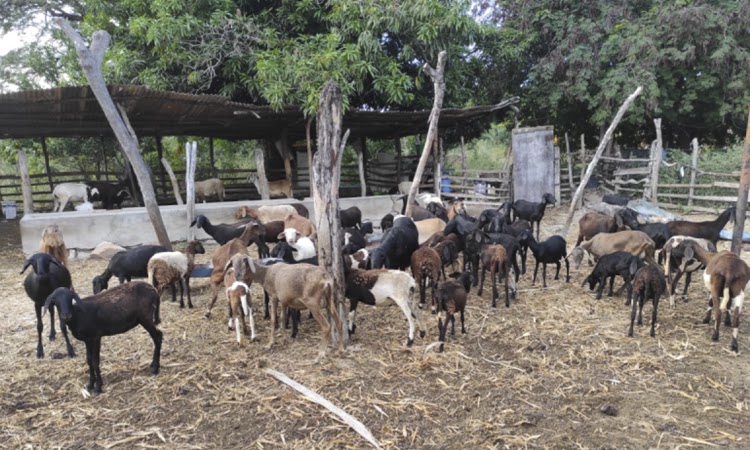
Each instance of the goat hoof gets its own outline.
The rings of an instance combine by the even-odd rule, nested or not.
[[[570,283],[570,276],[567,276],[566,279],[566,283]]]
[[[54,334],[50,334],[49,337],[49,341],[55,341],[56,337],[56,335]]]
[[[76,355],[75,351],[73,349],[69,349],[71,350],[68,350],[68,357],[70,358],[74,358]]]
[[[718,333],[714,333],[712,336],[712,341],[718,341],[719,339],[719,335]]]
[[[205,314],[205,318],[210,319],[211,315],[211,311],[207,311]]]
[[[44,357],[44,352],[39,350],[38,350],[36,355],[38,359],[43,359]]]
[[[420,330],[419,334],[420,338],[424,338],[426,334],[427,333],[423,330]]]
[[[413,339],[407,339],[407,347],[411,347],[413,344]]]
[[[628,334],[629,337],[633,337],[633,331],[629,331]]]
[[[650,334],[651,337],[655,337],[655,331],[651,331]]]
[[[155,367],[151,367],[150,370],[151,375],[154,376],[158,375],[160,368],[161,367],[157,366]]]
[[[703,324],[709,324],[710,322],[710,317],[708,318],[704,318],[702,321]]]
[[[731,351],[738,353],[738,344],[736,340],[734,338],[731,344]]]
[[[438,350],[441,354],[444,350],[444,345],[442,342],[439,347],[439,350]]]

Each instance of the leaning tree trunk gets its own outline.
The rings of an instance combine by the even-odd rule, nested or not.
[[[349,133],[348,129],[343,138],[341,134],[342,120],[342,94],[338,85],[332,81],[325,84],[321,93],[317,121],[317,151],[313,158],[311,185],[317,231],[318,263],[333,275],[334,283],[334,299],[342,325],[342,336],[336,337],[348,345],[348,331],[344,292],[345,283],[341,247],[341,231],[338,202],[342,155]]]
[[[743,161],[738,194],[738,200],[736,210],[735,224],[732,237],[731,251],[739,256],[741,252],[746,214],[748,197],[748,190],[750,187],[750,107],[749,109],[748,122],[746,132]]]
[[[418,192],[421,181],[430,153],[430,151],[437,136],[439,115],[442,107],[445,90],[444,70],[447,57],[446,51],[440,51],[438,58],[437,69],[434,69],[426,62],[423,67],[432,80],[434,85],[434,101],[432,110],[429,119],[429,127],[423,150],[412,182],[406,206],[405,215],[410,216],[413,203]]]
[[[104,54],[110,43],[110,36],[106,31],[100,30],[94,32],[92,39],[91,46],[87,47],[79,33],[65,20],[60,17],[53,20],[73,42],[79,58],[79,62],[90,85],[116,137],[133,168],[140,186],[146,208],[160,244],[171,251],[172,247],[161,215],[147,166],[138,149],[137,136],[129,131],[118,111],[107,89],[101,70]]]

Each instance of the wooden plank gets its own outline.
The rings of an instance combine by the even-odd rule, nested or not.
[[[737,203],[737,196],[701,196],[693,195],[692,198],[693,200],[712,201],[730,202]],[[686,194],[658,193],[659,197],[672,198],[685,199],[689,199],[691,198],[690,194]],[[692,206],[691,204],[687,206]]]
[[[680,205],[668,203],[660,202],[659,203],[660,207],[683,210],[688,209],[694,211],[711,213],[718,214],[724,208],[713,208],[698,206],[692,206],[688,207],[684,205]]]
[[[649,158],[622,158],[606,156],[602,156],[599,160],[606,161],[616,162],[631,163],[649,163],[653,161]]]
[[[615,170],[613,174],[614,176],[633,175],[646,175],[650,174],[650,169],[646,166],[642,167],[623,169],[619,169]]]

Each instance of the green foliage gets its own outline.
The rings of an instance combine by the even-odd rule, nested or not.
[[[508,128],[507,124],[494,124],[480,137],[466,144],[466,169],[497,171],[506,163],[509,153],[511,138],[511,134]],[[460,146],[454,146],[446,151],[446,167],[450,169],[461,169],[461,151]]]
[[[744,152],[744,143],[738,140],[733,144],[726,147],[708,146],[701,146],[699,150],[698,169],[696,184],[710,184],[716,181],[721,182],[732,182],[737,180],[723,176],[716,176],[711,174],[725,174],[729,175],[740,170]],[[692,155],[690,150],[669,149],[665,161],[673,165],[669,167],[661,166],[659,174],[659,184],[689,184],[691,175]],[[736,195],[736,189],[727,190],[727,188],[711,187],[713,188],[703,188],[696,192],[697,195],[714,195],[731,196]],[[687,193],[686,188],[660,188],[660,192],[673,192],[682,194]]]

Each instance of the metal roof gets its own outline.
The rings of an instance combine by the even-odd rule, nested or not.
[[[109,85],[109,90],[114,101],[124,107],[133,128],[138,136],[179,136],[183,135],[235,139],[256,139],[277,137],[285,129],[292,139],[305,138],[305,119],[301,110],[294,108],[273,109],[269,107],[235,102],[226,97],[214,95],[198,95],[150,90],[142,86],[130,85]],[[85,137],[112,136],[112,131],[89,85],[17,92],[0,95],[0,138],[69,137]],[[351,129],[351,135],[382,139],[426,133],[430,111],[377,111],[351,110],[345,114],[343,128]],[[515,97],[498,104],[461,109],[445,109],[441,111],[439,127],[443,130],[480,124],[486,125],[491,121],[493,112],[517,103],[519,98]]]

